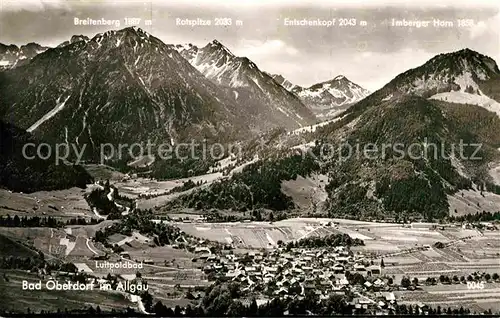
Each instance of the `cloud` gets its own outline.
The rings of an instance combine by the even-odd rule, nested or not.
[[[352,0],[348,1],[344,0],[311,0],[307,1],[301,0],[192,0],[188,1],[184,0],[150,0],[148,1],[132,0],[122,2],[124,5],[134,3],[149,3],[160,6],[193,6],[218,7],[222,6],[231,7],[252,7],[258,9],[262,7],[297,7],[306,5],[311,6],[332,8],[332,6],[339,7],[350,7],[354,6],[369,7],[389,6],[418,7],[424,6],[429,7],[444,7],[448,6],[465,7],[492,6],[492,0],[476,0],[472,2],[469,0],[442,0],[438,1],[432,0],[422,0],[418,1],[410,0]],[[113,3],[115,0],[102,0],[98,3]]]
[[[479,38],[483,36],[488,36],[491,31],[494,30],[496,31],[500,25],[500,12],[494,16],[490,18],[485,20],[477,21],[476,22],[473,26],[468,29],[469,31],[470,38],[473,39]]]
[[[484,34],[488,31],[488,27],[486,23],[483,21],[481,21],[479,22],[469,29],[470,35],[471,38],[474,39],[479,37]]]
[[[52,0],[48,1],[42,0],[1,0],[0,8],[2,12],[21,11],[25,10],[33,12],[42,11],[49,9],[65,9],[69,8],[68,6],[68,2],[61,0]]]
[[[372,91],[374,91],[381,88],[399,74],[409,69],[417,67],[423,64],[433,57],[435,55],[422,49],[409,47],[395,52],[388,52],[384,53],[376,52],[369,52],[368,57],[366,52],[360,53],[359,56],[354,57],[354,60],[357,61],[358,66],[353,74],[353,80],[359,78],[359,84]]]
[[[439,1],[431,0],[420,0],[420,1],[408,0],[313,0],[306,1],[302,0],[192,0],[188,1],[184,0],[127,0],[123,1],[109,0],[90,1],[86,0],[0,0],[0,9],[3,11],[18,11],[22,10],[35,11],[41,11],[47,8],[47,6],[63,7],[67,8],[82,5],[93,5],[98,7],[109,6],[117,6],[118,2],[120,7],[148,6],[154,9],[182,7],[183,8],[220,8],[240,10],[245,9],[256,10],[260,11],[263,7],[268,8],[295,8],[300,7],[333,8],[378,8],[382,6],[395,6],[407,8],[423,7],[430,8],[461,7],[459,8],[498,7],[498,5],[492,4],[492,0],[476,0],[471,2],[470,0],[443,0]]]
[[[409,47],[395,52],[386,52],[364,51],[356,53],[347,53],[337,52],[331,55],[326,55],[320,54],[313,56],[300,54],[296,56],[281,57],[275,56],[269,56],[265,59],[257,57],[254,60],[260,68],[271,73],[277,73],[282,75],[290,81],[295,84],[307,87],[317,83],[329,80],[340,74],[345,76],[352,81],[371,91],[374,91],[382,87],[399,74],[409,69],[417,67],[423,64],[435,55],[422,49]]]
[[[119,19],[123,22],[123,17],[137,17],[154,20],[153,26],[142,28],[168,43],[191,43],[202,46],[214,39],[218,39],[238,56],[246,56],[255,62],[262,70],[281,74],[296,84],[306,86],[331,79],[340,74],[371,90],[378,89],[398,74],[410,68],[420,65],[436,54],[458,50],[467,47],[500,60],[498,24],[500,26],[499,11],[491,8],[482,8],[475,2],[476,7],[471,9],[459,6],[461,1],[449,0],[450,6],[435,7],[442,1],[426,0],[422,8],[412,10],[411,5],[421,5],[418,1],[394,3],[393,7],[386,7],[396,0],[370,1],[366,0],[338,1],[331,0],[299,1],[303,8],[291,8],[295,4],[299,4],[298,0],[266,0],[266,8],[261,8],[262,0],[243,1],[217,0],[168,0],[123,0],[0,0],[0,27],[3,42],[20,45],[33,41],[46,45],[56,45],[76,34],[84,34],[91,37],[100,32],[106,31],[109,27],[77,26],[73,25],[73,17]],[[289,27],[283,25],[282,18],[291,16],[327,18],[331,16],[352,16],[368,21],[368,27],[336,28]],[[414,29],[406,28],[390,28],[382,22],[392,18],[430,19],[436,17],[445,20],[454,20],[460,16],[476,20],[476,25],[470,28],[458,27],[445,29],[427,28]],[[230,17],[244,21],[243,25],[227,28],[215,27],[182,27],[175,24],[175,17],[213,19],[217,17]],[[337,3],[333,10],[325,10],[321,5]],[[376,3],[385,5],[381,8],[369,8]],[[346,3],[354,9],[344,9]]]
[[[268,56],[278,55],[282,56],[286,55],[291,56],[295,56],[299,54],[299,51],[295,48],[285,43],[284,41],[276,39],[263,41],[255,40],[241,40],[238,47],[234,49],[235,54],[240,55],[246,56],[250,58],[255,57],[260,58]]]

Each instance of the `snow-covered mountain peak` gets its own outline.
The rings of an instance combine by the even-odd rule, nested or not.
[[[136,53],[143,48],[148,48],[156,51],[157,52],[163,52],[170,56],[173,54],[166,52],[174,48],[172,46],[168,46],[159,39],[155,37],[138,27],[128,27],[120,30],[112,30],[97,34],[89,41],[85,41],[85,44],[94,49],[99,49],[103,46],[105,49],[118,48],[122,48],[126,46],[126,51]]]
[[[339,75],[330,80],[318,83],[306,88],[294,84],[290,82],[281,75],[273,73],[272,77],[276,82],[300,98],[303,103],[315,113],[318,118],[325,119],[331,118],[345,110],[350,106],[361,100],[369,95],[369,91],[354,83],[349,80],[343,75]]]
[[[294,129],[311,123],[315,121],[314,115],[305,107],[297,97],[273,80],[270,75],[260,70],[258,66],[248,58],[236,56],[225,46],[216,39],[201,48],[194,46],[170,45],[171,48],[176,50],[200,72],[214,83],[230,89],[235,99],[246,104],[249,110],[257,115],[260,121],[253,124],[256,131],[262,131],[263,128],[267,130],[273,127],[280,126]]]
[[[219,40],[214,39],[213,41],[209,43],[203,48],[201,49],[205,50],[209,50],[213,52],[219,52],[223,54],[227,54],[231,56],[235,56],[228,48],[218,41]]]
[[[205,76],[218,84],[235,88],[249,85],[248,78],[243,74],[248,70],[253,69],[258,70],[255,64],[247,58],[235,56],[231,51],[217,40],[214,40],[200,49],[193,45],[168,45],[173,49],[177,50],[179,53]]]
[[[154,36],[148,36],[138,28],[127,28],[121,30],[104,32],[96,35],[88,42],[81,41],[68,45],[51,49],[39,55],[28,64],[8,71],[10,86],[2,84],[2,96],[34,96],[27,104],[13,97],[5,105],[5,109],[15,114],[16,122],[40,135],[46,134],[57,140],[73,141],[78,144],[87,143],[97,147],[99,142],[106,140],[115,143],[145,140],[151,137],[161,140],[203,138],[210,140],[221,140],[244,137],[250,134],[251,114],[235,100],[233,92],[218,86],[201,74],[179,54]]]
[[[369,95],[369,91],[354,83],[349,80],[343,75],[339,75],[330,80],[315,84],[307,88],[295,87],[292,90],[303,102],[315,112],[318,117],[323,118],[330,118],[345,110],[352,105],[363,99]]]
[[[421,66],[409,70],[399,75],[380,90],[383,102],[409,95],[417,95],[425,98],[436,99],[458,104],[471,104],[483,107],[500,115],[500,98],[497,88],[500,82],[500,72],[495,61],[489,57],[467,48],[458,51],[436,55]]]
[[[76,43],[82,41],[86,43],[90,41],[90,40],[87,36],[83,35],[73,35],[70,39],[70,40],[65,41],[57,46],[58,47],[63,47],[70,44]]]
[[[13,44],[9,45],[5,45],[0,43],[0,70],[12,68],[28,62],[35,56],[47,50],[49,48],[41,46],[37,43],[32,42],[25,45],[19,47]]]
[[[99,33],[94,36],[91,41],[99,43],[108,39],[122,38],[132,38],[136,39],[147,40],[150,38],[150,34],[138,27],[134,26],[118,30],[110,30],[103,33]]]
[[[414,94],[426,97],[439,93],[457,91],[480,94],[480,85],[485,82],[499,77],[500,72],[495,61],[489,57],[469,49],[463,49],[455,52],[440,54],[434,57],[419,67],[409,70],[399,75],[385,86],[390,89],[395,88],[398,94]]]

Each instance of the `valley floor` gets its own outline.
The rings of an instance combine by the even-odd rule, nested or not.
[[[406,276],[424,281],[429,277],[437,277],[441,275],[465,277],[475,272],[500,273],[500,231],[468,229],[450,224],[445,225],[425,223],[404,224],[321,218],[293,218],[272,222],[250,222],[212,223],[204,222],[202,216],[193,211],[189,214],[169,214],[170,218],[189,219],[182,221],[166,221],[158,219],[153,222],[165,222],[196,238],[233,245],[235,254],[266,250],[276,250],[280,244],[311,237],[343,233],[364,241],[364,246],[351,247],[353,252],[376,262],[384,261],[383,275],[392,277],[396,283]],[[142,263],[141,275],[149,284],[151,294],[167,306],[194,304],[196,300],[186,298],[186,291],[210,285],[207,274],[202,271],[203,264],[192,261],[198,256],[186,249],[155,245],[152,238],[135,231],[131,235],[113,234],[107,239],[110,244],[120,246],[126,253],[121,255],[112,252],[93,240],[96,232],[120,221],[103,221],[94,225],[76,225],[59,228],[22,228],[0,227],[0,234],[16,242],[31,246],[44,253],[48,259],[56,259],[74,264],[79,270],[96,277],[106,277],[109,273],[118,275],[124,280],[134,279],[138,269],[106,269],[98,267],[95,258],[109,253],[106,260],[110,262]],[[95,216],[83,198],[85,190],[73,188],[68,190],[28,194],[12,193],[6,190],[0,190],[0,215],[39,216],[52,216],[65,219]],[[500,301],[500,282],[490,281],[483,291],[470,291],[465,284],[425,286],[415,291],[395,291],[397,301],[403,303],[422,303],[444,307],[465,306],[477,311],[496,310]],[[182,184],[184,180],[158,182],[152,180],[138,178],[118,181],[114,184],[122,195],[136,197],[140,194],[160,194],[156,197],[138,200],[138,205],[143,208],[154,208],[167,202],[181,193],[162,194]],[[4,272],[9,280],[4,290],[15,291],[11,300],[22,303],[24,307],[43,308],[57,308],[59,295],[48,293],[28,293],[22,290],[20,283],[22,277],[38,278],[35,274],[8,270]],[[75,298],[75,307],[96,303],[98,298],[109,299],[101,308],[130,307],[139,308],[138,304],[123,295],[109,298],[104,290],[68,295]],[[298,179],[306,192],[321,186],[325,181],[322,176],[314,176],[310,179]],[[222,177],[218,172],[197,178],[190,178],[195,182],[202,180],[207,182],[202,187]],[[457,200],[467,203],[472,194],[466,192],[464,196],[458,196]],[[307,198],[301,191],[292,194],[298,198]],[[435,242],[443,242],[444,248],[435,248]],[[288,189],[297,188],[293,183],[285,185]],[[304,207],[309,203],[304,199]]]

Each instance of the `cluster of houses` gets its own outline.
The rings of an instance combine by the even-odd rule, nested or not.
[[[493,223],[489,222],[479,222],[477,223],[464,223],[461,225],[463,229],[477,229],[475,228],[483,229],[491,231],[495,231],[499,229]]]
[[[238,282],[245,292],[266,295],[270,297],[302,297],[309,291],[316,293],[320,299],[327,299],[333,294],[344,295],[348,292],[359,293],[359,297],[354,298],[355,305],[363,309],[382,306],[386,308],[396,301],[391,289],[383,275],[381,266],[368,261],[364,254],[355,254],[346,247],[340,246],[331,248],[317,249],[298,248],[289,250],[281,248],[271,251],[253,251],[246,254],[237,255],[233,254],[217,255],[209,253],[203,248],[197,248],[194,252],[198,255],[193,261],[200,263],[200,267],[210,279],[217,280]],[[349,282],[348,277],[356,274],[364,278],[362,283]],[[361,294],[369,294],[373,296],[366,297]]]

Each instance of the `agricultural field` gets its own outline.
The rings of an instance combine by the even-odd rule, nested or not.
[[[188,234],[198,237],[231,244],[236,247],[235,251],[248,251],[252,249],[274,248],[279,240],[286,242],[312,236],[322,236],[338,233],[346,233],[353,237],[363,239],[366,245],[353,247],[353,251],[366,253],[375,259],[384,259],[385,266],[382,273],[393,277],[398,282],[405,276],[423,281],[428,277],[451,276],[467,276],[475,272],[500,273],[500,259],[497,253],[500,246],[500,238],[497,232],[472,230],[455,227],[440,227],[434,228],[429,224],[416,224],[404,227],[398,224],[331,219],[296,218],[273,222],[238,222],[228,223],[172,222]],[[177,292],[171,289],[174,284],[178,284],[183,288],[198,286],[204,282],[203,274],[196,274],[196,263],[191,263],[187,252],[162,248],[140,247],[136,241],[128,247],[132,259],[144,259],[148,257],[155,260],[155,265],[169,267],[161,271],[144,274],[158,290],[166,289],[172,298]],[[425,286],[422,290],[398,292],[402,303],[413,303],[422,302],[444,307],[465,306],[478,311],[493,309],[500,298],[500,291],[496,283],[491,283],[483,296],[480,292],[470,293],[467,289],[467,285],[451,285]],[[441,249],[433,246],[438,241],[448,245]]]
[[[38,228],[0,228],[0,242],[4,246],[3,251],[9,255],[24,256],[36,256],[36,252],[26,246],[33,246],[45,253],[47,258],[55,258],[67,262],[72,262],[79,270],[97,277],[104,277],[110,274],[118,275],[127,280],[135,278],[138,271],[146,281],[151,291],[158,299],[167,304],[182,304],[186,305],[194,301],[185,298],[186,292],[200,286],[206,286],[210,284],[201,270],[202,263],[192,262],[196,255],[183,250],[175,249],[169,246],[152,246],[150,239],[136,232],[129,237],[121,235],[115,235],[109,238],[112,244],[122,241],[121,246],[128,253],[129,257],[124,257],[112,253],[107,260],[96,261],[93,257],[99,255],[104,255],[101,245],[91,240],[97,230],[109,225],[114,221],[105,221],[96,225],[88,226],[69,226],[62,229]],[[137,306],[123,294],[107,292],[97,290],[81,292],[65,291],[58,292],[50,291],[26,291],[20,290],[15,295],[16,300],[10,298],[7,303],[13,304],[19,301],[24,308],[31,307],[38,310],[54,310],[58,308],[78,309],[100,305],[101,309],[122,309],[128,306],[133,307]],[[0,293],[5,294],[9,293],[15,288],[20,288],[21,280],[15,277],[27,276],[26,280],[38,280],[35,275],[20,271],[10,271],[15,274],[7,273],[8,284],[4,284],[0,277]],[[122,268],[114,269],[101,267],[106,263],[126,263],[137,264],[142,262],[142,268]],[[13,308],[0,305],[0,308],[8,310]]]
[[[321,208],[322,204],[327,200],[328,196],[325,189],[325,186],[328,182],[328,177],[325,175],[321,175],[313,174],[312,176],[305,178],[301,176],[297,176],[296,180],[283,181],[281,188],[284,194],[291,197],[296,205],[302,210],[306,210],[311,208],[313,202],[317,204]]]
[[[97,181],[98,180],[108,180],[113,183],[116,181],[122,180],[126,175],[116,170],[112,167],[106,165],[94,164],[86,164],[88,165],[84,165],[84,167],[89,174]]]
[[[0,270],[0,294],[2,298],[0,305],[1,310],[18,310],[23,307],[26,311],[29,308],[36,311],[45,310],[55,311],[58,309],[78,309],[87,308],[91,306],[109,310],[114,309],[120,310],[128,306],[135,307],[133,303],[128,300],[124,294],[117,292],[101,291],[97,289],[85,291],[65,291],[47,290],[42,287],[42,290],[22,290],[22,283],[23,279],[29,282],[38,282],[41,278],[34,274],[16,270]]]
[[[66,247],[60,244],[61,240],[66,237],[66,233],[63,230],[47,228],[16,228],[0,227],[0,234],[10,238],[12,240],[17,241],[29,246],[33,246],[44,253],[56,256],[63,256],[65,251]]]
[[[248,222],[214,223],[199,222],[199,215],[187,214],[171,215],[171,217],[193,216],[190,221],[168,222],[190,235],[233,245],[234,252],[277,247],[279,241],[287,242],[309,237],[344,233],[363,240],[365,245],[352,248],[354,252],[361,252],[376,261],[383,258],[385,265],[382,274],[392,276],[398,283],[404,275],[424,281],[427,277],[438,277],[442,275],[466,276],[474,272],[500,273],[500,237],[498,232],[464,229],[460,227],[442,226],[435,227],[425,223],[404,225],[393,223],[367,222],[339,219],[317,218],[295,218],[272,222]],[[166,304],[188,304],[191,300],[184,298],[188,289],[209,285],[206,275],[200,270],[201,262],[193,261],[197,255],[167,246],[154,246],[152,239],[134,231],[131,236],[116,234],[109,237],[108,242],[120,246],[128,255],[112,254],[107,261],[111,263],[122,262],[138,263],[143,262],[143,268],[139,270],[143,278],[147,280],[152,292]],[[62,229],[38,228],[0,228],[0,237],[10,249],[27,253],[32,252],[18,243],[34,246],[49,256],[74,263],[80,270],[96,276],[105,276],[109,273],[121,275],[125,279],[133,279],[138,270],[133,268],[112,269],[99,267],[93,257],[104,254],[102,246],[91,239],[98,230],[111,225],[114,221],[104,221],[96,225],[80,226],[68,226]],[[402,302],[422,302],[431,304],[438,303],[443,307],[466,304],[477,310],[489,309],[500,297],[499,287],[493,283],[486,297],[464,291],[465,285],[430,286],[414,292],[400,292]],[[50,298],[42,293],[43,304],[41,308],[50,308],[57,305],[57,299]],[[108,296],[110,308],[121,301],[130,303],[120,295]],[[21,292],[21,298],[27,307],[36,300],[29,293]],[[94,295],[85,293],[79,296],[88,304],[93,304]],[[69,301],[81,308],[80,299],[70,295]],[[438,241],[447,245],[440,249],[433,246]]]
[[[66,190],[52,191],[48,192],[44,191],[36,192],[28,194],[11,192],[0,188],[0,216],[11,215],[17,215],[21,217],[25,216],[29,217],[38,216],[40,217],[45,216],[59,217],[65,219],[83,217],[89,218],[95,216],[82,195],[88,190],[77,188],[72,188]]]
[[[500,204],[500,195],[495,194],[490,192],[483,192],[471,190],[461,190],[456,193],[452,196],[448,195],[449,209],[449,215],[460,216],[468,214],[472,214],[481,213],[482,211],[493,212],[498,211],[498,207]]]
[[[492,273],[496,272],[500,273],[500,237],[498,232],[487,231],[483,233],[478,231],[453,227],[433,229],[424,224],[417,224],[413,227],[403,227],[399,224],[368,222],[334,219],[315,219],[295,218],[272,223],[266,222],[202,223],[189,223],[177,222],[176,225],[189,234],[195,236],[225,243],[231,243],[241,249],[264,248],[273,248],[279,240],[286,242],[310,236],[323,236],[336,233],[345,233],[354,238],[364,239],[365,245],[353,247],[353,251],[367,253],[378,259],[383,258],[386,266],[384,270],[386,274],[393,275],[399,279],[405,275],[424,279],[430,276],[449,275],[467,275],[476,271]],[[441,250],[433,246],[437,241],[450,244]]]
[[[2,250],[9,255],[19,254],[29,256],[35,253],[28,248],[32,246],[51,257],[81,265],[82,270],[98,273],[106,274],[110,271],[106,269],[101,270],[97,269],[93,257],[104,254],[102,245],[92,240],[97,230],[107,227],[117,221],[104,221],[98,224],[82,226],[76,225],[58,229],[43,227],[36,228],[8,227],[0,227],[0,241],[6,247]],[[133,232],[131,236],[115,234],[109,238],[109,243],[121,246],[130,256],[130,260],[139,262],[147,260],[153,261],[154,265],[144,265],[145,272],[155,272],[171,270],[175,271],[179,268],[194,269],[196,264],[191,261],[196,255],[184,251],[165,246],[161,247],[154,246],[149,238],[137,232]],[[114,255],[107,261],[112,262],[122,261],[121,257]]]
[[[150,179],[144,178],[137,178],[135,179],[121,180],[114,183],[113,185],[118,188],[119,192],[129,197],[136,198],[140,195],[164,195],[174,188],[183,184],[180,180],[162,181],[158,181]]]
[[[0,234],[8,238],[13,241],[20,242],[28,246],[33,246],[38,250],[49,256],[68,261],[75,261],[101,254],[90,239],[98,229],[109,225],[114,221],[104,221],[96,225],[80,226],[69,226],[63,229],[57,229],[44,227],[36,228],[19,228],[0,227]]]
[[[237,247],[246,248],[269,248],[276,247],[279,240],[286,242],[306,235],[310,231],[314,231],[315,227],[310,227],[306,225],[301,227],[286,226],[274,224],[269,224],[269,222],[254,222],[248,223],[244,222],[226,223],[185,223],[177,222],[175,225],[190,235],[224,243],[232,244]]]
[[[141,238],[137,239],[134,233],[133,239],[122,246],[131,259],[112,254],[106,262],[113,263],[128,263],[137,265],[142,262],[142,269],[126,268],[113,269],[97,267],[97,263],[102,263],[105,261],[96,261],[87,257],[81,258],[78,263],[75,260],[75,265],[79,268],[95,276],[105,277],[108,273],[119,275],[123,278],[129,280],[135,278],[137,271],[141,273],[142,278],[146,280],[150,291],[156,298],[164,303],[174,305],[181,304],[185,305],[192,304],[192,300],[186,299],[185,296],[187,291],[196,288],[210,285],[210,283],[200,269],[201,263],[193,262],[193,258],[197,256],[184,250],[175,249],[169,246],[157,247],[145,242]]]
[[[182,282],[183,279],[191,279],[193,285],[199,284],[204,285],[202,274],[199,268],[200,264],[192,261],[197,256],[185,250],[176,249],[170,246],[156,246],[151,243],[150,239],[136,232],[130,236],[126,236],[119,234],[112,235],[108,241],[112,244],[116,244],[121,246],[127,255],[123,255],[111,254],[107,260],[95,261],[92,256],[104,255],[104,252],[100,251],[101,245],[92,241],[84,239],[84,234],[79,235],[78,232],[73,231],[73,237],[77,238],[69,254],[66,259],[70,260],[79,268],[86,272],[99,276],[105,276],[109,273],[123,275],[130,275],[135,276],[138,270],[142,273],[144,278],[152,278],[166,281],[173,286]],[[139,270],[133,267],[113,269],[97,267],[97,263],[105,263],[103,262],[116,263],[128,263],[136,265],[142,263],[143,268]],[[181,273],[182,278],[179,278]]]
[[[163,181],[159,181],[152,179],[142,178],[123,180],[113,183],[113,184],[121,194],[134,199],[137,199],[137,208],[144,209],[157,208],[162,206],[181,195],[186,194],[197,188],[194,188],[183,192],[179,192],[168,194],[168,192],[178,186],[182,186],[184,182],[190,180],[196,183],[199,182],[205,183],[199,187],[205,187],[214,181],[223,178],[222,173],[213,173],[205,175],[182,179]],[[150,198],[137,198],[141,195],[154,196]]]
[[[402,299],[398,303],[409,303],[422,302],[435,307],[439,306],[443,307],[460,308],[461,306],[481,312],[490,309],[493,311],[500,309],[500,283],[491,283],[485,283],[484,289],[468,289],[466,284],[437,285],[431,286],[420,286],[421,290],[417,291],[403,291],[394,293]]]
[[[315,235],[323,236],[338,233],[345,233],[354,238],[365,240],[365,246],[360,249],[381,254],[394,254],[403,253],[407,249],[427,245],[432,245],[438,241],[445,243],[455,241],[457,246],[463,245],[466,252],[470,249],[475,251],[472,255],[482,254],[480,258],[496,255],[492,252],[499,247],[500,241],[496,232],[480,234],[479,231],[454,228],[448,229],[412,228],[404,227],[400,224],[353,221],[349,220],[318,218],[296,218],[273,222],[239,222],[225,223],[175,222],[175,225],[191,235],[226,243],[234,243],[240,247],[255,248],[272,248],[278,240],[285,242]],[[457,260],[456,256],[444,256],[435,251],[428,251],[421,255],[425,258],[439,257],[444,261]],[[473,237],[474,241],[468,240],[466,244],[459,239]]]
[[[120,193],[134,199],[137,199],[137,207],[141,209],[159,209],[166,204],[181,195],[187,194],[200,188],[206,187],[215,181],[227,178],[234,173],[239,172],[247,165],[255,161],[255,159],[241,164],[235,167],[225,176],[220,172],[216,172],[232,163],[232,161],[227,159],[220,160],[220,166],[216,168],[211,168],[209,173],[202,175],[166,181],[159,181],[154,179],[144,178],[123,178],[112,183],[118,188]],[[195,183],[201,182],[202,185],[185,191],[168,194],[168,192],[174,188],[182,185],[189,180]],[[153,196],[149,198],[138,198],[141,196]],[[115,173],[113,176],[118,177]]]
[[[0,251],[0,256],[3,257],[13,256],[14,257],[34,257],[38,254],[36,252],[17,241],[2,234],[0,237],[0,244],[2,247]]]

